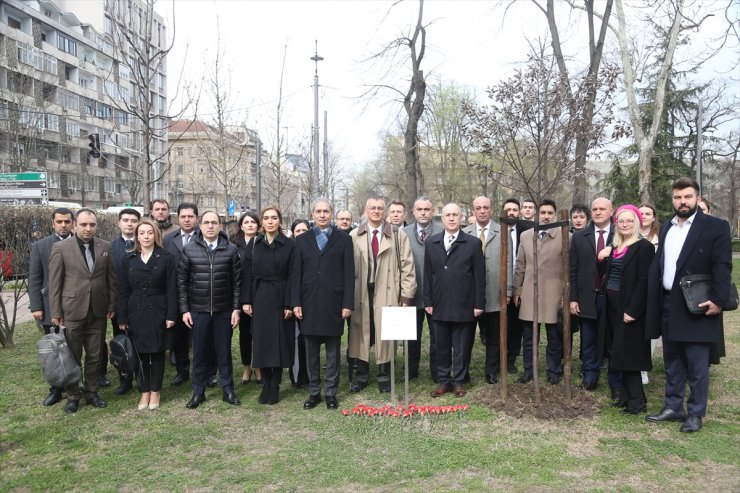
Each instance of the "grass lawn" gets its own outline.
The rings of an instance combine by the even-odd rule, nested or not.
[[[461,400],[448,395],[433,404],[469,403],[473,407],[463,415],[413,418],[409,421],[347,417],[322,405],[308,412],[301,408],[307,394],[284,383],[280,404],[266,407],[257,403],[258,386],[236,386],[243,405],[235,407],[222,402],[220,392],[209,388],[208,401],[196,411],[185,410],[191,388],[167,386],[174,372],[168,364],[160,410],[137,412],[138,394],[116,397],[109,388],[101,392],[109,407],[99,410],[82,405],[76,415],[64,415],[62,403],[47,409],[39,404],[48,391],[40,376],[35,348],[38,332],[31,322],[16,329],[16,348],[0,350],[0,491],[154,491],[529,491],[740,491],[740,359],[740,311],[724,316],[728,357],[712,369],[708,415],[701,433],[690,435],[679,433],[677,423],[648,424],[643,415],[626,417],[607,407],[608,391],[603,384],[595,393],[605,407],[593,418],[547,421],[529,417],[513,418],[476,403],[476,390],[484,389],[482,348],[477,343],[474,351],[471,392]],[[340,408],[362,403],[380,405],[387,401],[374,384],[359,395],[349,394],[345,370],[339,396]],[[658,350],[647,390],[650,412],[662,408],[663,364]],[[433,403],[427,392],[435,388],[426,370],[419,381],[411,382],[411,403]],[[241,375],[236,338],[234,342],[235,377]],[[735,259],[733,276],[739,282],[740,260]]]

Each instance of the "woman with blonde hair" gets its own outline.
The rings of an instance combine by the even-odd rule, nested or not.
[[[616,228],[612,244],[599,252],[599,259],[607,259],[607,266],[603,281],[602,289],[606,294],[606,309],[602,313],[600,324],[599,345],[602,355],[610,354],[609,364],[611,370],[622,372],[622,387],[614,405],[622,408],[623,414],[637,414],[646,411],[646,402],[640,372],[652,368],[650,349],[650,341],[645,338],[645,317],[647,293],[647,281],[649,266],[655,253],[653,246],[648,240],[641,237],[642,216],[639,209],[633,205],[624,205],[618,208],[614,217]]]
[[[142,392],[138,409],[157,409],[160,404],[160,391],[164,375],[167,331],[174,327],[177,314],[176,263],[175,257],[162,247],[162,236],[159,228],[152,220],[144,218],[137,225],[134,232],[134,247],[123,259],[118,275],[118,318],[119,329],[126,332],[131,338],[140,360],[138,382]]]

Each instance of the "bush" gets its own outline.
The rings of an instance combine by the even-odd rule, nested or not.
[[[0,302],[0,346],[13,346],[13,333],[15,326],[15,314],[19,300],[27,291],[27,279],[29,267],[31,246],[37,240],[53,233],[51,222],[54,207],[24,206],[0,206],[0,291],[4,288],[12,288],[12,298],[6,303],[3,297]],[[113,238],[117,231],[117,216],[105,214],[97,214],[97,237],[105,239]]]
[[[734,238],[732,241],[732,251],[735,252],[740,252],[740,238]]]

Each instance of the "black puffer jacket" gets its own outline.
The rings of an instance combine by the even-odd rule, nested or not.
[[[177,275],[178,297],[178,305],[180,313],[193,312],[206,312],[211,313],[236,310],[240,310],[241,272],[241,263],[237,247],[229,242],[225,232],[219,232],[218,244],[213,252],[209,251],[200,231],[196,238],[182,248]]]

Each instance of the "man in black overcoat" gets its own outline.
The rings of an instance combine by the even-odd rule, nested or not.
[[[724,344],[722,309],[728,302],[730,293],[732,262],[730,228],[726,221],[705,214],[698,209],[699,187],[695,180],[681,177],[672,184],[672,201],[676,215],[661,226],[659,248],[651,265],[648,284],[647,337],[655,339],[662,334],[666,379],[664,407],[659,413],[645,417],[650,422],[682,421],[681,432],[695,432],[700,430],[706,412],[709,383],[710,350],[712,345]],[[688,274],[704,274],[712,276],[709,299],[697,305],[707,310],[702,314],[692,314],[686,305],[680,284],[681,279]],[[686,382],[691,392],[687,402],[687,413],[684,412],[684,398]]]
[[[52,214],[52,226],[54,233],[34,243],[31,250],[29,276],[28,280],[29,308],[34,318],[43,328],[45,334],[49,334],[52,328],[51,313],[49,303],[49,261],[53,244],[68,238],[72,232],[73,222],[73,213],[67,208],[56,208]],[[43,401],[43,406],[52,406],[61,400],[64,389],[60,387],[51,387],[49,395]]]
[[[476,320],[485,310],[485,263],[480,240],[461,231],[462,211],[457,204],[451,203],[443,206],[442,219],[445,231],[430,237],[425,249],[425,258],[423,292],[425,309],[435,325],[437,349],[438,388],[431,392],[431,397],[438,397],[452,391],[460,398],[466,394],[463,383],[469,364],[467,357],[470,331],[474,330]]]
[[[296,245],[293,262],[291,297],[295,315],[300,321],[300,329],[305,339],[307,367],[309,379],[309,396],[303,407],[307,410],[316,407],[321,401],[320,353],[321,343],[326,345],[326,372],[324,382],[327,409],[337,409],[338,403],[336,397],[340,376],[340,349],[345,320],[350,317],[354,303],[354,265],[352,241],[348,234],[340,230],[332,223],[333,205],[327,198],[319,198],[312,205],[312,215],[315,225],[310,231],[296,238]]]

